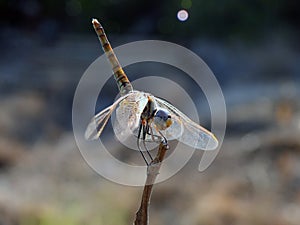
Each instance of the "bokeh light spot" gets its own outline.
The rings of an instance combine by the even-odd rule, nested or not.
[[[179,12],[178,10],[177,16],[178,20],[182,21],[186,21],[187,20],[189,16],[187,11],[185,10],[180,10]]]

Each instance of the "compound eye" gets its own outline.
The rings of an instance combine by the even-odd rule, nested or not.
[[[169,112],[163,109],[160,109],[156,112],[155,117],[159,118],[163,120],[168,120],[166,119],[170,118]]]

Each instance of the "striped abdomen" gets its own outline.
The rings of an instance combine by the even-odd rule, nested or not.
[[[95,30],[101,43],[103,49],[112,67],[113,73],[114,73],[114,77],[117,83],[121,95],[124,95],[133,90],[132,86],[121,66],[107,38],[103,28],[101,24],[99,23],[97,19],[93,19],[92,22]]]

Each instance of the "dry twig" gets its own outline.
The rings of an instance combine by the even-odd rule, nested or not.
[[[153,160],[148,167],[147,172],[147,176],[144,188],[141,202],[140,207],[136,214],[136,219],[135,217],[134,225],[148,225],[148,216],[150,201],[153,186],[160,169],[162,161],[163,161],[166,152],[169,148],[168,144],[166,142],[162,141],[159,146],[159,148],[156,156]]]

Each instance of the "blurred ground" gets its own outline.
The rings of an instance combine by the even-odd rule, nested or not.
[[[285,38],[273,36],[254,45],[242,42],[226,43],[216,43],[203,39],[193,39],[188,46],[203,58],[213,70],[220,82],[226,100],[228,113],[227,133],[220,153],[209,169],[202,173],[196,171],[201,154],[198,152],[184,169],[169,180],[155,186],[150,211],[150,224],[247,225],[297,225],[300,220],[300,115],[299,94],[300,82],[299,49]],[[130,224],[139,205],[142,188],[121,186],[110,182],[99,176],[87,166],[76,146],[71,127],[71,111],[73,95],[77,84],[83,72],[100,53],[97,41],[92,32],[90,36],[70,35],[62,36],[52,44],[44,43],[40,37],[29,34],[20,35],[3,38],[1,43],[2,53],[0,64],[1,81],[0,86],[0,138],[0,225],[20,224],[24,225],[73,224]],[[123,43],[119,39],[112,35],[112,43]],[[123,40],[134,39],[125,36]]]

